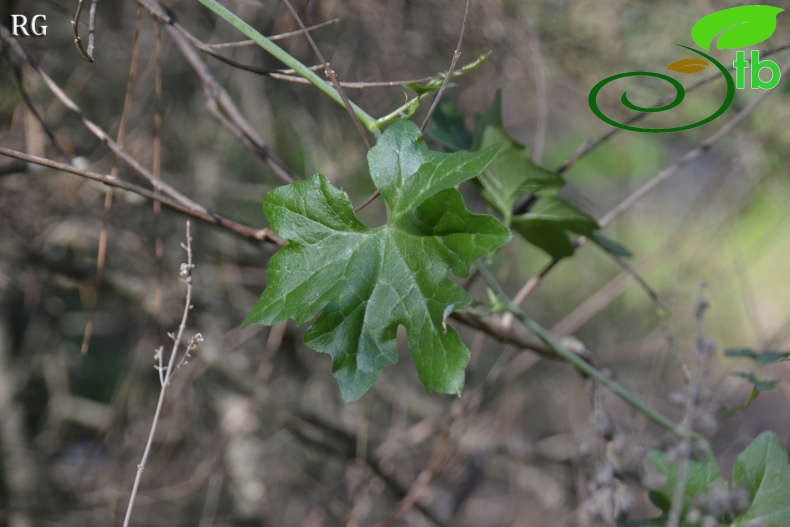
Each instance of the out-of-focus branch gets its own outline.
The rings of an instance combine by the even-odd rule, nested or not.
[[[84,4],[84,0],[79,0],[76,12],[71,22],[74,36],[74,40],[80,53],[85,60],[89,62],[94,62],[93,54],[95,34],[96,10],[98,0],[92,0],[89,15],[89,27],[88,46],[85,50],[79,32],[79,22]]]
[[[201,212],[209,212],[203,207],[198,205],[171,186],[158,179],[136,159],[125,151],[99,126],[88,118],[80,108],[49,76],[40,66],[19,44],[4,26],[0,25],[0,37],[10,48],[16,54],[33,68],[57,99],[80,119],[85,127],[103,143],[119,158],[129,165],[132,169],[151,183],[153,187],[168,195],[174,200],[188,207],[200,207]]]
[[[424,131],[439,103],[443,94],[447,87],[454,71],[461,54],[460,50],[463,42],[469,11],[470,0],[466,0],[465,9],[458,41],[452,57],[451,63],[443,82],[435,96],[433,101],[420,127],[420,132]]]
[[[345,107],[346,103],[336,89],[322,79],[306,66],[272,42],[267,39],[263,35],[215,0],[197,0],[245,35],[257,43],[262,48],[274,57],[295,70],[300,75],[309,80],[316,88],[338,104]],[[356,116],[363,124],[368,131],[377,131],[379,126],[376,120],[356,104],[349,103]]]
[[[305,37],[316,55],[323,65],[325,75],[330,81],[342,100],[343,104],[360,135],[368,150],[372,148],[373,143],[368,133],[371,130],[363,125],[360,118],[355,111],[355,107],[348,98],[343,88],[340,84],[336,73],[329,63],[324,57],[299,15],[288,0],[282,0],[302,30]]]
[[[163,22],[166,30],[199,78],[207,99],[207,107],[211,114],[243,144],[263,160],[282,181],[289,184],[298,178],[262,139],[253,127],[245,118],[229,94],[214,77],[206,64],[192,46],[202,49],[205,45],[193,36],[156,0],[137,0],[154,16]]]
[[[185,203],[163,195],[159,195],[152,191],[140,186],[93,172],[80,169],[61,163],[0,146],[0,154],[20,160],[28,163],[32,163],[83,177],[142,196],[150,200],[159,202],[169,208],[208,223],[220,226],[246,238],[273,243],[283,247],[287,242],[273,233],[270,229],[257,229],[231,220],[211,211],[187,198]]]

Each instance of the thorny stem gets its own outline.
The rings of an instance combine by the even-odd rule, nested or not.
[[[192,307],[191,299],[192,293],[192,271],[194,267],[192,260],[192,253],[190,227],[190,222],[186,221],[186,245],[182,245],[187,253],[187,262],[182,273],[182,279],[187,285],[187,289],[184,310],[177,334],[173,337],[174,341],[162,384],[152,424],[142,458],[137,470],[123,526],[128,527],[142,475],[148,459],[168,387],[173,373],[179,346],[184,334],[189,313]]]
[[[540,325],[532,319],[508,297],[491,270],[486,264],[481,262],[476,266],[488,286],[497,296],[506,310],[529,329],[543,342],[558,355],[588,376],[605,386],[624,401],[658,425],[676,435],[683,437],[689,433],[681,426],[651,407],[615,381],[609,378],[600,371],[577,354],[569,350],[555,339]],[[697,433],[691,432],[691,434],[702,446],[710,460],[715,460],[707,440]]]

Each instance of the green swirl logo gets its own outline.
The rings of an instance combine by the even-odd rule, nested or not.
[[[751,89],[770,89],[778,84],[780,74],[778,66],[772,60],[759,60],[759,52],[752,50],[751,61],[746,60],[744,51],[737,51],[737,59],[733,63],[737,79],[733,80],[726,67],[705,52],[680,44],[676,44],[704,58],[697,57],[682,59],[669,65],[667,70],[683,74],[691,74],[704,70],[711,62],[720,71],[727,84],[726,95],[722,104],[713,114],[694,123],[669,128],[653,128],[634,126],[616,121],[605,114],[598,105],[597,99],[600,92],[606,85],[621,78],[642,76],[658,78],[672,85],[676,91],[672,101],[664,105],[655,107],[642,107],[631,102],[626,91],[621,95],[621,102],[627,108],[637,112],[656,113],[670,110],[681,104],[685,97],[685,90],[680,82],[667,74],[643,71],[627,72],[608,77],[597,83],[589,93],[588,102],[591,109],[598,118],[613,126],[634,132],[662,133],[682,131],[701,126],[716,119],[728,109],[734,99],[736,89],[745,88],[746,70],[751,69]],[[733,49],[755,45],[769,38],[776,29],[776,17],[783,9],[771,6],[758,5],[735,7],[712,13],[699,20],[691,29],[691,37],[699,47],[709,51],[714,44],[717,49]],[[768,81],[762,81],[759,72],[766,68],[770,69],[772,78]]]

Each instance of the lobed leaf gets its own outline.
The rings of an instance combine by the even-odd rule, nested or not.
[[[573,255],[574,249],[569,233],[586,236],[605,250],[621,255],[631,254],[625,247],[599,235],[597,221],[561,197],[557,192],[565,183],[561,175],[533,163],[531,154],[527,148],[513,139],[504,128],[501,103],[501,94],[498,92],[493,102],[484,114],[477,116],[473,145],[480,149],[492,144],[503,142],[507,145],[500,154],[477,179],[483,196],[492,207],[503,216],[508,224],[527,241],[557,259]],[[529,193],[538,197],[530,211],[516,216],[512,215],[513,207],[518,200]]]
[[[534,163],[528,149],[511,137],[503,126],[501,93],[497,92],[493,102],[486,111],[475,118],[475,130],[473,136],[467,131],[457,108],[449,101],[442,101],[434,118],[435,127],[430,134],[448,149],[454,150],[470,148],[477,150],[496,144],[505,144],[500,153],[475,180],[484,198],[495,211],[503,216],[505,224],[509,225],[526,240],[555,258],[572,256],[574,249],[569,232],[585,236],[605,250],[618,256],[627,257],[632,254],[624,246],[600,234],[595,219],[578,209],[556,193],[565,183],[562,176]],[[532,210],[524,214],[513,216],[513,208],[518,200],[530,194],[537,196]]]
[[[290,242],[271,258],[268,268],[268,285],[244,323],[274,324],[289,318],[300,324],[319,315],[305,335],[305,345],[331,356],[334,373],[345,401],[357,400],[372,386],[383,368],[397,361],[396,340],[397,327],[403,325],[419,376],[428,390],[456,394],[461,391],[469,352],[454,329],[445,323],[446,315],[470,303],[469,293],[447,277],[449,269],[458,277],[468,276],[470,264],[508,242],[510,231],[493,217],[473,214],[466,209],[456,185],[479,174],[502,148],[496,145],[479,152],[446,154],[428,150],[415,124],[397,121],[384,132],[377,145],[367,153],[371,176],[386,204],[388,221],[383,227],[369,228],[357,220],[348,196],[320,175],[276,189],[266,196],[263,207],[274,231]]]
[[[527,194],[534,194],[544,191],[553,191],[564,185],[564,180],[560,175],[539,166],[533,162],[529,150],[510,136],[504,127],[502,115],[501,92],[497,92],[494,100],[485,113],[477,116],[475,120],[474,149],[481,149],[497,143],[503,143],[507,145],[500,154],[477,179],[481,187],[482,195],[494,209],[505,217],[507,223],[509,223],[513,207],[517,200]]]

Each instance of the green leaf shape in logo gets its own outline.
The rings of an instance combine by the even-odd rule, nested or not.
[[[300,325],[320,313],[305,335],[306,346],[332,356],[334,373],[345,401],[355,401],[371,387],[384,367],[397,361],[396,338],[397,326],[404,326],[414,362],[421,380],[429,391],[459,394],[470,353],[455,330],[444,322],[447,315],[471,302],[467,292],[447,276],[450,269],[456,277],[467,277],[471,263],[508,242],[510,231],[492,216],[474,215],[467,210],[456,185],[479,174],[503,147],[499,144],[478,152],[442,153],[428,150],[417,127],[409,121],[392,123],[367,155],[371,175],[386,204],[388,223],[373,229],[358,222],[347,194],[333,186],[322,174],[273,190],[264,199],[264,210],[275,232],[290,242],[272,257],[267,268],[268,285],[244,323],[274,324],[290,318]]]
[[[674,71],[683,74],[692,74],[703,70],[710,65],[705,60],[697,58],[686,58],[674,62],[667,67],[667,71]]]
[[[709,14],[698,21],[691,30],[691,36],[695,43],[709,52],[714,40],[718,36],[716,43],[716,49],[732,49],[756,45],[770,37],[776,29],[776,16],[785,9],[772,6],[762,5],[749,5],[725,9]]]

